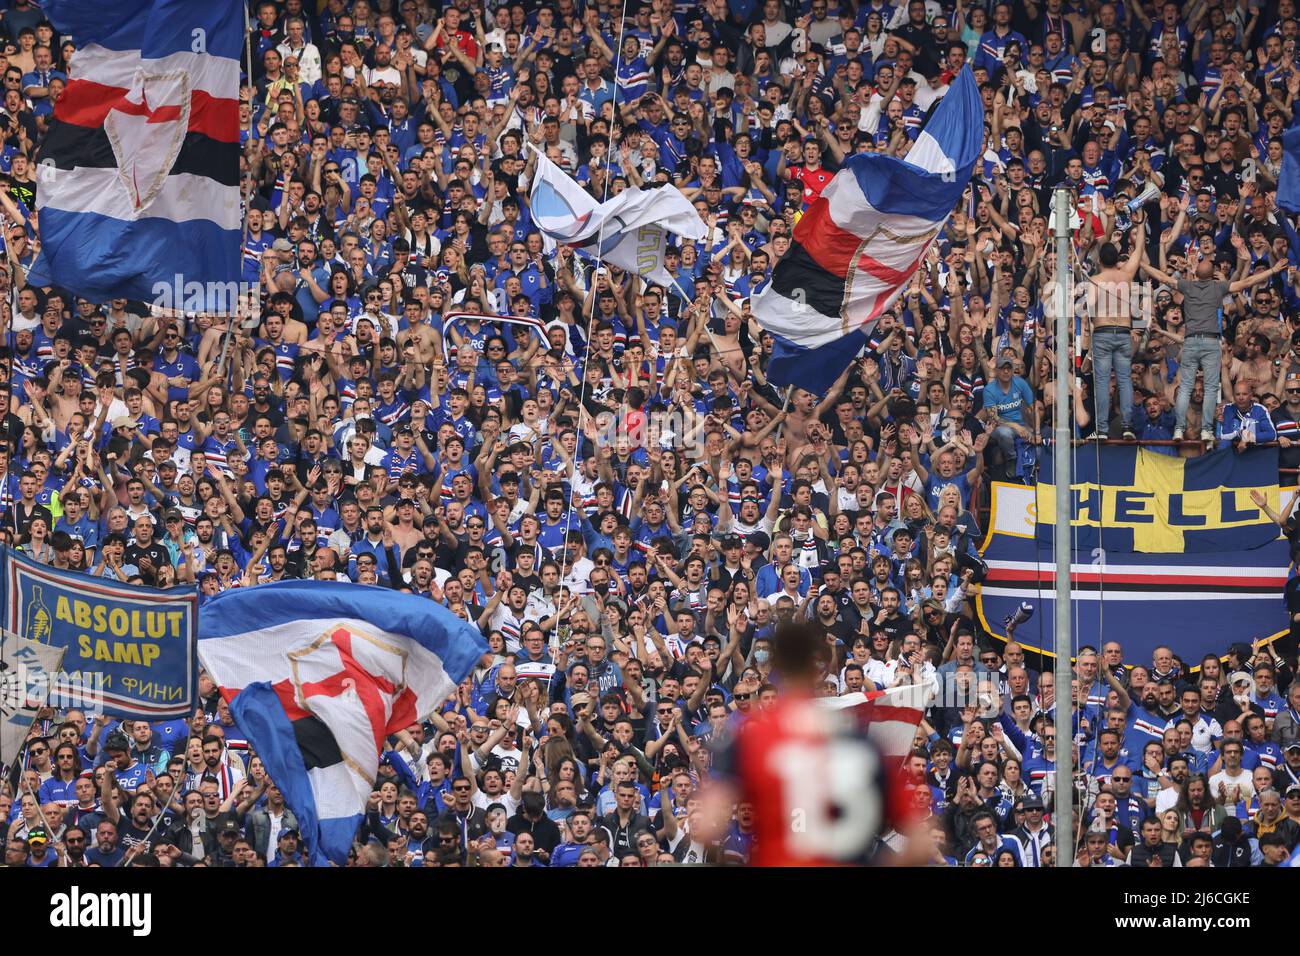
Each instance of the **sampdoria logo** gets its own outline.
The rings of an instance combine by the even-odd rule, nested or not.
[[[128,927],[137,938],[151,934],[151,893],[110,893],[82,892],[78,886],[73,886],[68,893],[56,893],[51,896],[50,925],[57,928],[99,928]]]

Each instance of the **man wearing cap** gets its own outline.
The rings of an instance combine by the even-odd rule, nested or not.
[[[24,866],[29,867],[43,868],[58,865],[58,856],[50,851],[50,839],[44,827],[37,826],[30,829],[26,839],[27,858]]]
[[[241,829],[237,820],[231,816],[223,815],[216,825],[217,843],[215,851],[206,857],[208,866],[227,868],[237,866],[234,856],[235,843],[241,837]]]
[[[1015,816],[1022,822],[1008,835],[1020,843],[1022,864],[1029,867],[1043,867],[1043,851],[1054,842],[1054,830],[1047,820],[1043,801],[1035,794],[1030,792],[1015,803]]]
[[[992,429],[990,437],[1002,454],[1004,472],[1009,479],[1015,475],[1018,463],[1016,441],[1037,445],[1040,441],[1037,412],[1032,389],[1024,379],[1014,373],[1015,360],[1010,356],[1005,354],[999,360],[994,380],[985,385],[982,395],[983,408],[987,423]]]
[[[1219,699],[1214,711],[1214,716],[1220,725],[1226,727],[1228,721],[1240,721],[1253,712],[1261,717],[1265,717],[1263,708],[1253,700],[1253,677],[1247,670],[1237,670],[1230,674],[1227,687],[1220,692]],[[1275,741],[1280,744],[1286,743],[1274,737]]]

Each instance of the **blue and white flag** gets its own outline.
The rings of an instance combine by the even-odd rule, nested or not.
[[[1294,125],[1283,133],[1283,157],[1279,174],[1276,203],[1279,208],[1291,213],[1300,213],[1300,125]]]
[[[903,160],[879,152],[852,155],[794,227],[792,246],[775,267],[771,282],[753,301],[754,316],[776,341],[766,377],[776,385],[792,384],[820,394],[825,392],[866,344],[881,314],[896,300],[924,258],[969,181],[984,142],[984,113],[977,83],[968,66],[955,79]]]
[[[663,266],[668,231],[692,240],[703,239],[708,228],[692,204],[677,187],[669,184],[651,188],[626,189],[601,204],[560,168],[534,147],[537,166],[530,195],[530,210],[548,251],[562,243],[661,285],[670,286],[674,281]]]
[[[244,12],[238,0],[113,0],[46,0],[41,7],[56,29],[76,42],[67,85],[53,112],[53,120],[39,157],[37,191],[41,247],[28,279],[35,286],[59,285],[99,303],[116,296],[149,301],[180,284],[233,285],[214,291],[213,302],[227,302],[240,273],[239,121],[238,103]]]
[[[202,607],[198,653],[200,661],[227,700],[235,720],[297,817],[315,863],[345,863],[372,789],[386,738],[436,711],[488,649],[478,629],[429,600],[381,588],[303,581],[287,581],[224,592]]]

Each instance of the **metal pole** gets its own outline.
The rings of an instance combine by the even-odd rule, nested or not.
[[[1072,255],[1070,225],[1073,197],[1069,189],[1062,187],[1054,192],[1057,308],[1055,335],[1056,377],[1053,456],[1056,502],[1054,541],[1055,579],[1055,692],[1056,764],[1054,814],[1058,867],[1072,867],[1074,862],[1072,716],[1073,705],[1071,656],[1072,646],[1071,619],[1071,464],[1072,436],[1070,427],[1072,402],[1071,387],[1072,371],[1069,354],[1072,313]]]

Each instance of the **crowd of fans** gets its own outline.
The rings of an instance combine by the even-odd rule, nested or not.
[[[781,692],[770,663],[774,629],[797,618],[825,631],[824,696],[923,681],[937,692],[903,768],[937,865],[1041,866],[1068,852],[1083,866],[1278,865],[1300,844],[1300,684],[1293,684],[1295,644],[1235,646],[1221,658],[1126,660],[1120,642],[1079,650],[1074,721],[1080,832],[1053,842],[1054,682],[1015,644],[990,639],[974,613],[986,479],[1031,482],[1055,413],[1050,192],[1072,187],[1075,275],[1096,279],[1070,350],[1076,435],[1138,438],[1174,456],[1277,440],[1284,469],[1300,466],[1300,300],[1276,193],[1283,141],[1300,93],[1295,0],[1166,2],[722,2],[331,0],[251,3],[250,72],[242,89],[243,274],[259,309],[234,321],[29,287],[24,276],[40,244],[33,168],[72,53],[28,0],[3,11],[4,387],[0,389],[1,540],[33,560],[117,582],[218,592],[291,578],[375,585],[422,595],[481,628],[491,651],[442,712],[391,741],[354,851],[356,865],[627,866],[748,860],[754,808],[743,801],[717,840],[693,840],[716,753]],[[288,866],[306,862],[297,823],[209,681],[193,719],[156,724],[44,711],[0,798],[8,865]],[[986,105],[987,146],[968,191],[863,353],[824,395],[774,388],[764,375],[773,344],[750,310],[799,220],[849,154],[904,155],[951,77],[969,65]],[[704,241],[669,245],[665,288],[563,246],[550,254],[530,217],[531,143],[600,199],[662,181],[682,189],[709,227]],[[1105,297],[1131,280],[1149,280],[1142,310]]]

